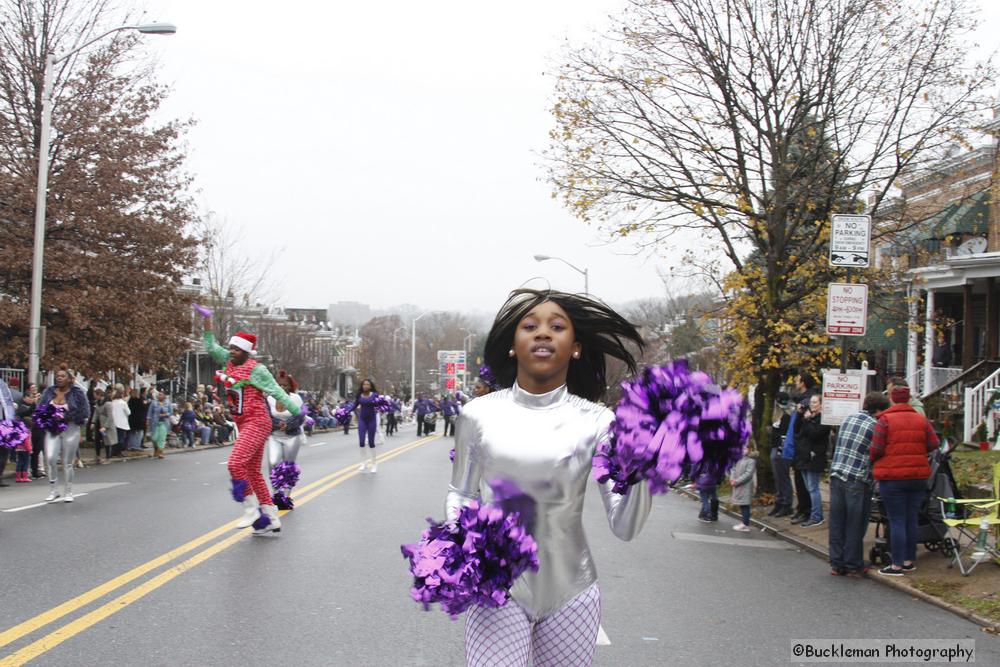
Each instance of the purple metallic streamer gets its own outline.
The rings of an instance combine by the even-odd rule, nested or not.
[[[622,397],[616,409],[609,440],[600,444],[593,460],[594,476],[600,483],[612,480],[614,492],[625,493],[629,486],[646,480],[652,493],[664,493],[686,471],[697,465],[701,471],[717,475],[720,480],[740,457],[743,446],[750,436],[747,404],[740,393],[731,389],[719,389],[707,374],[690,370],[685,360],[677,360],[665,366],[647,367],[639,377],[622,384]]]
[[[0,423],[0,448],[14,449],[19,446],[30,436],[30,432],[26,424],[19,420],[2,420]]]
[[[57,435],[65,431],[67,426],[63,412],[51,403],[46,403],[35,408],[32,418],[35,427],[46,431],[53,435]]]
[[[301,472],[300,466],[295,461],[281,461],[270,471],[270,478],[273,488],[277,490],[287,489],[291,489],[298,483]]]
[[[472,605],[499,607],[508,602],[510,586],[526,570],[538,571],[537,545],[525,528],[518,512],[506,513],[499,507],[474,501],[461,509],[455,522],[438,523],[428,518],[428,526],[417,544],[401,545],[402,555],[410,561],[409,571],[415,579],[410,596],[427,610],[436,602],[454,619]]]
[[[275,505],[279,510],[294,510],[294,503],[291,497],[286,494],[284,490],[279,490],[272,495],[272,498]]]
[[[384,413],[395,412],[395,407],[393,402],[389,397],[379,394],[377,394],[374,399],[373,403],[374,409],[378,412]]]
[[[348,403],[337,408],[334,412],[334,417],[338,424],[342,426],[350,424],[352,414],[355,407],[353,403]]]
[[[497,379],[491,368],[486,363],[479,366],[479,379],[487,385],[492,391],[496,391],[502,388],[497,380]]]

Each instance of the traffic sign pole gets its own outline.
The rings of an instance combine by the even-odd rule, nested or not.
[[[845,335],[841,335],[841,373],[847,373],[847,360],[848,354],[847,343],[848,337]],[[849,267],[847,270],[846,282],[851,283],[853,270]]]

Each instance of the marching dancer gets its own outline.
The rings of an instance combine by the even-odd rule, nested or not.
[[[300,413],[299,407],[276,382],[266,367],[250,357],[256,347],[256,335],[240,332],[231,337],[227,349],[218,344],[211,329],[211,316],[205,312],[203,335],[207,352],[219,363],[226,363],[225,371],[217,373],[217,377],[225,386],[227,403],[238,427],[239,433],[228,461],[228,468],[231,476],[233,498],[244,505],[244,515],[237,524],[238,528],[254,527],[254,535],[280,531],[281,525],[277,508],[273,503],[268,486],[261,472],[264,447],[271,432],[271,419],[264,395],[274,396],[294,417]]]
[[[379,395],[373,383],[369,378],[362,381],[354,403],[358,418],[358,431],[361,463],[358,470],[364,472],[368,468],[370,473],[377,473],[377,467],[375,447],[375,438],[378,428],[378,416],[376,410],[376,399]],[[366,455],[365,446],[366,437],[368,442],[368,452]]]
[[[58,462],[61,457],[64,477],[63,502],[73,502],[72,485],[74,474],[73,465],[79,450],[82,426],[86,424],[90,415],[90,406],[84,391],[74,383],[65,363],[60,365],[55,375],[55,384],[46,388],[38,402],[35,414],[35,422],[45,430],[44,448],[50,486],[50,492],[45,502],[56,502],[60,497],[56,487],[58,480]],[[52,412],[49,418],[41,417],[45,412]]]
[[[268,395],[267,400],[272,420],[272,430],[267,443],[267,459],[269,475],[273,485],[275,505],[280,509],[293,509],[290,495],[291,489],[298,480],[298,467],[296,461],[299,450],[307,438],[304,429],[305,413],[301,410],[303,402],[301,396],[297,393],[298,385],[294,378],[283,370],[278,370],[277,383],[288,395],[290,402],[299,408],[299,415],[293,415],[283,403]]]
[[[468,665],[526,666],[530,658],[534,666],[591,665],[600,621],[600,599],[596,572],[582,526],[583,499],[592,473],[592,459],[598,444],[607,439],[615,414],[598,403],[606,387],[606,356],[615,357],[635,373],[635,360],[625,344],[643,345],[636,328],[604,304],[583,296],[523,289],[513,292],[498,314],[486,342],[485,357],[503,389],[469,402],[458,418],[455,459],[446,508],[448,518],[454,520],[460,508],[481,497],[483,502],[495,502],[509,511],[508,499],[496,498],[489,484],[499,483],[518,489],[521,516],[527,518],[527,529],[537,543],[538,572],[526,572],[513,582],[510,601],[498,608],[474,607],[468,611],[465,638]],[[652,505],[647,484],[632,485],[625,494],[615,494],[610,481],[598,486],[612,532],[622,540],[631,540],[641,531]]]

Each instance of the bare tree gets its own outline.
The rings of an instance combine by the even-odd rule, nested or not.
[[[861,211],[864,197],[876,209],[889,197],[898,176],[926,169],[952,144],[963,141],[991,103],[986,93],[993,81],[992,67],[967,64],[968,35],[975,23],[966,0],[632,0],[610,34],[596,45],[571,48],[558,72],[555,124],[548,153],[551,180],[567,205],[582,220],[599,224],[612,236],[635,236],[639,244],[660,245],[682,229],[701,235],[704,242],[688,251],[688,266],[704,268],[727,300],[725,351],[729,381],[759,387],[754,419],[758,441],[764,441],[763,414],[768,414],[779,384],[796,366],[829,363],[832,347],[819,325],[825,285],[835,275],[825,264],[831,213]],[[900,214],[897,225],[878,229],[877,235],[890,234],[920,217]]]
[[[222,337],[250,324],[255,314],[254,309],[266,308],[274,304],[275,294],[273,282],[273,267],[283,252],[282,248],[272,249],[266,258],[251,255],[242,240],[242,231],[240,227],[209,211],[198,221],[195,232],[200,241],[200,270],[206,295],[205,300],[215,313],[213,320],[216,335]]]

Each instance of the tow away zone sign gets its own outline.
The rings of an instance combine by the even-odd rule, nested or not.
[[[828,291],[826,328],[827,335],[864,336],[866,332],[868,292],[868,285],[852,283],[830,283]]]

